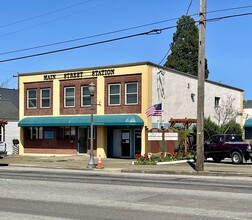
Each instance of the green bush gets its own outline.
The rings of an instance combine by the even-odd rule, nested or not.
[[[133,164],[138,165],[156,165],[157,162],[167,162],[181,160],[192,159],[193,157],[194,156],[190,153],[186,152],[176,152],[178,153],[170,154],[166,154],[165,158],[154,154],[149,157],[147,156],[149,155],[143,155],[145,156],[140,155],[136,155],[136,159],[137,159],[135,163]]]

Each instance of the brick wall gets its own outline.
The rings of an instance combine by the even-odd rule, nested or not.
[[[132,75],[110,76],[105,77],[105,94],[104,92],[105,98],[105,113],[108,114],[112,114],[131,113],[141,113],[141,106],[142,98],[141,100],[142,95],[141,93],[142,89],[141,78],[141,74],[134,74]],[[136,105],[125,105],[125,83],[136,82],[138,83],[138,104]],[[111,84],[121,84],[121,105],[115,106],[109,106],[108,99],[108,85]]]
[[[25,83],[24,86],[24,114],[25,116],[36,115],[52,115],[53,111],[53,96],[52,98],[53,90],[53,82],[51,81],[48,81],[46,82]],[[44,89],[42,88],[50,88],[51,90],[50,108],[41,108],[40,103],[40,89]],[[27,106],[27,90],[29,89],[36,89],[37,93],[37,108],[33,109],[28,109]]]
[[[96,79],[92,78],[88,79],[80,79],[72,80],[66,81],[68,80],[62,81],[60,83],[60,114],[63,115],[82,114],[90,114],[90,106],[86,107],[81,107],[81,86],[88,86],[92,81],[96,86],[97,84],[97,83]],[[75,107],[64,107],[64,88],[67,87],[75,87]],[[97,87],[96,90],[94,93],[94,103],[97,103],[97,95],[96,97],[97,91]],[[96,114],[96,105],[94,105],[94,114]]]

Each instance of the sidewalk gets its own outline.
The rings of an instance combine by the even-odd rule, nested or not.
[[[195,175],[203,175],[226,176],[241,176],[252,177],[252,165],[251,161],[240,165],[236,165],[232,164],[230,160],[226,160],[220,163],[206,162],[204,164],[204,171],[200,172],[195,171],[195,163],[180,163],[176,164],[156,165],[132,165],[133,159],[115,159],[107,158],[102,160],[102,164],[104,167],[103,172],[145,173],[162,174],[172,174]],[[85,155],[61,156],[28,156],[10,155],[0,161],[0,166],[14,166],[50,168],[67,169],[88,170],[87,165],[89,160],[89,156]],[[98,163],[98,158],[95,158],[95,162]]]

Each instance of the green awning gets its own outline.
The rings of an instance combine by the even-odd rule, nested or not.
[[[244,127],[252,127],[252,117],[251,119],[247,119],[244,124]]]
[[[40,127],[51,126],[86,126],[90,125],[90,116],[49,116],[45,117],[27,117],[19,121],[18,126],[21,127],[37,127],[42,126]],[[97,126],[143,126],[144,124],[143,120],[138,116],[136,115],[94,115],[94,125]]]

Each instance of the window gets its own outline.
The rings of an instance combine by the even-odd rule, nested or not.
[[[30,89],[28,90],[27,91],[27,108],[30,109],[37,108],[37,93],[36,89]]]
[[[0,141],[4,140],[2,138],[2,126],[0,126]]]
[[[81,106],[83,107],[92,105],[91,104],[91,99],[89,90],[89,86],[82,86],[81,89],[81,94],[82,92],[81,97]]]
[[[58,131],[58,139],[64,139],[75,140],[76,133],[75,131],[75,127],[60,127]]]
[[[109,87],[109,105],[120,105],[121,93],[121,85],[119,84],[110,84]]]
[[[41,97],[41,101],[40,99],[41,103],[40,104],[41,108],[50,108],[51,92],[52,91],[48,88],[46,89],[41,89],[40,91]]]
[[[28,139],[43,139],[43,127],[29,127],[28,130]]]
[[[75,107],[75,88],[73,87],[65,87],[64,90],[64,107]]]
[[[215,97],[215,107],[219,107],[220,105],[220,97]]]
[[[125,89],[126,91],[125,90],[126,101],[126,105],[137,104],[138,104],[138,83],[134,82],[135,83],[126,83]]]

